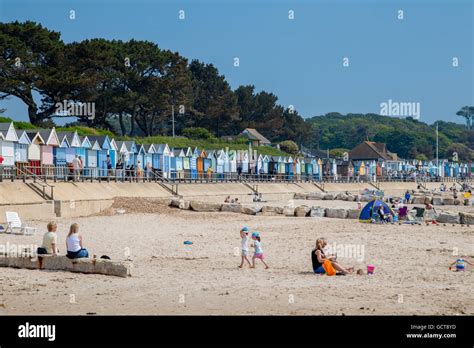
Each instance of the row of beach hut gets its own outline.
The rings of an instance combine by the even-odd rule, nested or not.
[[[39,175],[61,176],[68,172],[63,168],[69,168],[75,157],[80,156],[83,163],[82,175],[93,177],[102,177],[116,174],[115,168],[120,158],[123,164],[123,169],[132,168],[137,169],[141,167],[145,173],[153,171],[167,178],[183,178],[196,179],[212,173],[213,177],[222,178],[235,173],[278,176],[289,179],[302,176],[317,180],[327,177],[338,178],[362,176],[375,177],[391,173],[415,170],[434,175],[438,172],[443,177],[470,176],[473,168],[471,163],[460,163],[443,160],[439,161],[439,170],[434,161],[398,161],[394,162],[368,161],[344,161],[333,158],[306,158],[287,156],[271,156],[259,154],[255,151],[238,151],[225,149],[215,150],[184,148],[171,148],[166,144],[138,144],[134,141],[118,141],[105,135],[101,136],[81,136],[76,132],[57,132],[55,128],[36,130],[16,130],[13,123],[0,123],[0,154],[3,158],[2,167],[16,167],[19,173],[29,172]],[[113,170],[108,169],[109,163]]]

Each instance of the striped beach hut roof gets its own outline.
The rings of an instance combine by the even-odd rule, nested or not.
[[[18,138],[13,122],[8,122],[10,123],[0,123],[0,139],[2,140],[16,142],[18,141]]]

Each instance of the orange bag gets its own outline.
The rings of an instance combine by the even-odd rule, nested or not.
[[[328,276],[332,276],[336,275],[336,271],[332,265],[332,264],[329,260],[325,260],[322,266]]]

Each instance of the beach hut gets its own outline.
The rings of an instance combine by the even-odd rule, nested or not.
[[[150,164],[153,169],[153,155],[156,153],[155,148],[153,144],[143,144],[143,146],[145,154],[143,158],[143,167],[146,168],[148,167],[148,163],[150,163]]]
[[[229,170],[225,172],[228,173],[230,173],[232,177],[232,173],[236,173],[237,171],[237,153],[235,150],[231,150],[227,152],[228,162]]]
[[[9,123],[0,123],[0,154],[3,158],[2,167],[9,166],[13,167],[15,164],[15,145],[18,141],[18,136],[12,121]]]
[[[43,175],[50,176],[54,176],[54,148],[60,145],[60,142],[55,129],[54,126],[52,129],[42,130],[37,131],[41,136],[45,143],[40,145],[40,150],[41,172]]]
[[[213,173],[216,173],[217,169],[217,151],[215,150],[208,150],[207,153],[207,159],[211,160],[210,161],[210,166],[212,169]]]
[[[174,163],[172,166],[174,165],[174,171],[175,177],[179,179],[183,179],[185,177],[184,168],[184,158],[186,158],[186,156],[185,149],[180,148],[176,148],[172,150],[173,157],[171,158]]]
[[[223,179],[225,175],[224,173],[228,173],[229,169],[227,152],[223,149],[220,150],[216,152],[216,169],[215,173],[219,179]],[[227,172],[226,169],[226,164],[227,166]]]
[[[269,155],[264,155],[263,158],[263,172],[264,174],[268,174],[269,173],[269,169],[270,157]]]
[[[198,165],[199,151],[197,147],[196,147],[193,152],[191,157],[190,158],[190,169],[191,179],[197,179],[198,177]]]
[[[62,134],[62,132],[58,132],[59,143],[60,142],[59,146],[54,148],[54,157],[55,173],[58,178],[63,178],[68,175],[68,163],[66,159],[68,149],[69,150],[74,150],[70,145],[68,138],[66,134]]]
[[[45,142],[41,135],[38,131],[27,131],[27,134],[30,140],[30,144],[28,148],[28,164],[27,171],[34,174],[39,175],[41,174],[41,147]]]
[[[146,163],[145,165],[146,152],[145,148],[143,144],[137,144],[137,153],[135,157],[135,161],[134,165],[137,169],[138,165],[139,163],[141,167],[144,170]]]
[[[88,137],[91,143],[97,142],[100,148],[97,153],[97,167],[99,171],[98,176],[108,176],[107,160],[107,156],[109,156],[112,167],[114,167],[116,163],[117,159],[117,152],[116,148],[117,144],[112,145],[110,138],[106,135],[92,135]],[[125,148],[130,147],[129,142],[123,142],[126,143]],[[132,162],[135,166],[137,164]],[[133,141],[130,143],[134,143]],[[134,151],[134,149],[131,150]]]
[[[294,164],[295,172],[296,176],[299,181],[301,178],[302,170],[302,166],[304,171],[304,159],[296,158],[295,161],[295,166]]]
[[[279,157],[281,156],[272,156],[269,158],[268,169],[268,174],[275,175],[277,175],[279,172]]]
[[[193,152],[191,148],[189,147],[185,149],[182,150],[185,152],[185,156],[183,158],[183,166],[184,178],[187,179],[191,178],[191,171],[190,162],[193,155]]]
[[[93,177],[97,177],[99,174],[99,165],[98,154],[101,150],[100,143],[96,140],[89,140],[91,145],[89,149],[86,149],[86,161],[85,168],[86,168],[83,173],[84,176]]]
[[[15,164],[16,168],[18,169],[17,174],[20,174],[20,172],[24,172],[24,167],[28,165],[28,148],[31,143],[31,141],[29,137],[25,130],[16,130],[18,140],[15,144],[14,142]]]
[[[162,173],[163,177],[168,178],[170,177],[170,161],[171,151],[168,145],[166,144],[154,144],[155,151],[156,151],[154,155],[153,156],[154,160],[154,164],[158,166],[154,169],[157,169]]]
[[[264,173],[264,158],[262,154],[258,155],[256,163],[256,173],[259,174]]]

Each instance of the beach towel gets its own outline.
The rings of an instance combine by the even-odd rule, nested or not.
[[[332,265],[332,264],[329,260],[325,260],[322,266],[323,267],[325,271],[328,276],[332,276],[336,275],[336,271]]]

